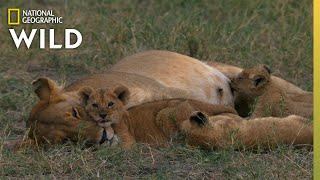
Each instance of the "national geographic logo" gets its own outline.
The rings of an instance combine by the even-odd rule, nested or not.
[[[18,8],[8,8],[8,25],[19,25],[21,21],[22,24],[62,24],[63,22],[63,17],[59,16],[56,16],[53,11],[54,10],[31,9],[26,9],[21,10]]]
[[[28,35],[24,29],[21,30],[20,34],[17,34],[15,29],[9,27],[9,31],[12,38],[17,49],[19,49],[23,41],[28,49],[32,46],[31,45],[36,34],[40,35],[39,36],[39,48],[44,50],[47,46],[50,49],[63,49],[61,48],[70,49],[74,49],[80,46],[82,42],[82,34],[78,30],[69,28],[64,30],[64,43],[60,42],[61,43],[56,43],[55,38],[55,29],[32,29]],[[53,11],[54,10],[32,9],[8,8],[7,14],[8,22],[8,26],[17,26],[21,24],[63,24],[63,17],[55,15]],[[73,36],[76,38],[72,38],[76,41],[71,42],[71,37]],[[49,39],[47,41],[46,34],[48,34]]]
[[[9,8],[8,11],[7,15],[8,19],[8,25],[19,25],[20,23],[20,9],[16,8]]]

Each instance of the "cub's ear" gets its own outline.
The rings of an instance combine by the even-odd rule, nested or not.
[[[34,92],[36,93],[40,100],[42,100],[49,101],[52,94],[55,94],[61,89],[54,81],[50,79],[45,77],[41,77],[36,80],[33,81],[32,84],[35,89]]]
[[[268,83],[268,82],[267,78],[263,75],[255,75],[252,80],[254,85],[254,86],[258,88],[259,87],[261,87]]]
[[[189,120],[192,122],[192,121],[199,125],[200,126],[204,126],[208,121],[208,120],[207,116],[203,113],[199,111],[195,111],[197,112],[193,112],[190,116]]]
[[[92,93],[93,93],[94,89],[90,87],[86,86],[84,87],[82,87],[78,92],[78,94],[80,97],[83,105],[86,105],[89,98]]]
[[[113,92],[114,92],[114,93],[117,97],[117,98],[121,100],[124,105],[126,105],[128,102],[130,94],[129,89],[126,87],[121,85],[117,87],[116,87]]]
[[[271,69],[266,65],[263,64],[259,65],[259,67],[260,69],[265,71],[269,74],[273,73],[272,72]]]
[[[265,65],[261,64],[261,65],[256,66],[256,73],[254,74],[250,77],[252,80],[255,87],[261,87],[268,83],[268,82],[270,78],[271,71],[269,67]]]

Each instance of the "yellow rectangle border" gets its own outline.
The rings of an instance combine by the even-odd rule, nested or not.
[[[320,179],[320,126],[319,122],[320,114],[320,108],[319,110],[320,104],[320,57],[320,0],[314,0],[313,3],[313,59],[313,74],[314,78],[313,79],[314,101],[313,107],[314,111],[314,121],[313,119],[314,127],[314,161],[313,176],[315,180]]]
[[[20,9],[18,8],[8,8],[8,15],[7,13],[8,17],[8,25],[19,25],[20,23]],[[17,12],[17,22],[11,22],[11,12]]]

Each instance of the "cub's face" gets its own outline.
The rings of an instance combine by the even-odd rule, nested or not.
[[[270,70],[267,66],[263,65],[259,65],[252,68],[244,69],[236,78],[232,78],[231,81],[231,86],[236,92],[243,93],[250,96],[258,96],[263,94],[270,81],[270,75],[271,71]]]
[[[89,87],[85,87],[80,89],[79,93],[82,99],[83,107],[84,105],[85,110],[92,120],[96,122],[100,127],[110,127],[112,124],[119,123],[123,117],[127,112],[125,108],[125,105],[127,101],[129,93],[127,87],[119,86],[113,90],[107,89],[99,89],[95,90]]]

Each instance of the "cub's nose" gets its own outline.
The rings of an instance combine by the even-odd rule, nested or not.
[[[106,119],[104,118],[108,115],[106,113],[102,113],[98,115],[103,119]]]

